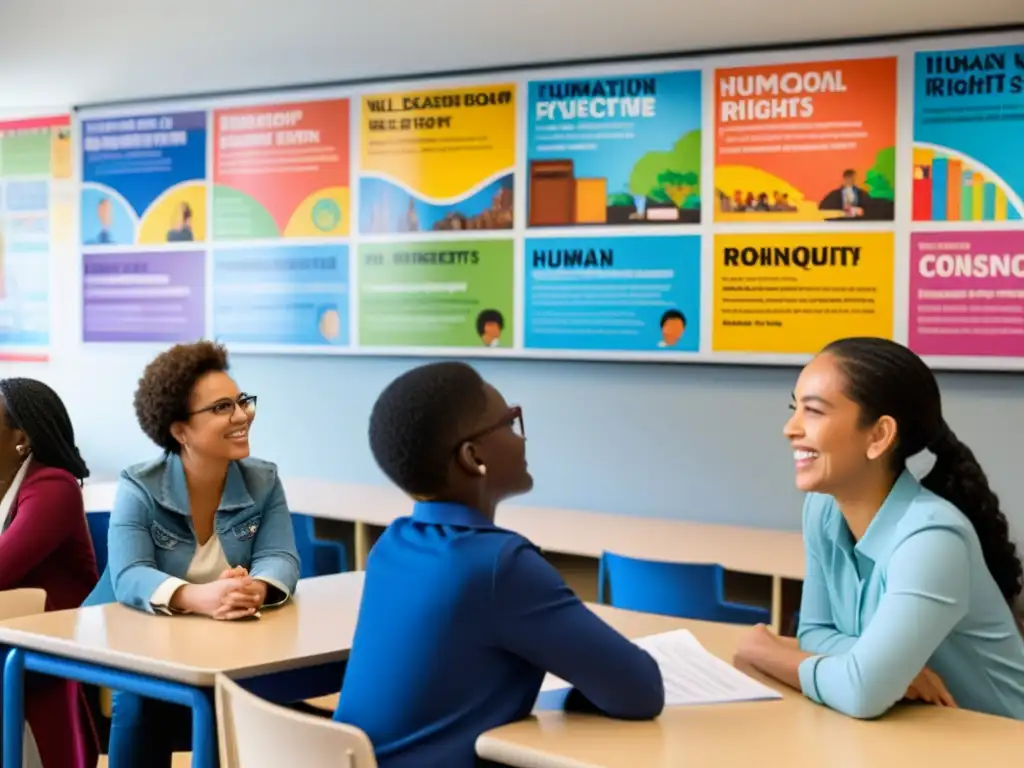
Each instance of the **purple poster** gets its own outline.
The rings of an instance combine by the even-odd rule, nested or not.
[[[171,252],[89,253],[83,255],[83,336],[85,342],[192,342],[205,335],[205,253],[193,251]]]

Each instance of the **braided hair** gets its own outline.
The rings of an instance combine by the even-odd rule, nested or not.
[[[862,424],[870,425],[886,414],[897,423],[897,440],[892,456],[894,471],[902,472],[908,458],[926,449],[935,454],[936,462],[920,484],[952,503],[970,520],[977,534],[988,569],[1012,610],[1024,586],[1024,569],[1009,533],[1008,521],[984,472],[971,449],[960,440],[945,422],[942,412],[940,391],[933,373],[919,356],[903,345],[881,338],[858,337],[837,340],[822,351],[835,357],[846,378],[846,394],[860,406]]]
[[[81,482],[91,474],[76,445],[72,422],[64,404],[56,392],[38,380],[23,378],[0,379],[0,399],[3,403],[8,427],[25,431],[30,443],[33,457],[42,464],[67,471]]]

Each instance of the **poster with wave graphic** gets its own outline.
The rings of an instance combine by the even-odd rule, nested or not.
[[[205,111],[186,112],[116,117],[83,121],[82,129],[81,245],[86,246],[151,245],[206,240],[206,145],[207,117]]]
[[[328,100],[214,110],[213,235],[214,240],[245,240],[345,236],[349,234],[350,173],[350,103],[348,99]]]
[[[515,156],[516,92],[513,84],[495,84],[440,90],[375,94],[362,99],[359,199],[360,232],[364,234],[439,231],[512,229],[514,204],[513,184]]]

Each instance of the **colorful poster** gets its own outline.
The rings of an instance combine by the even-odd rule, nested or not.
[[[835,339],[851,336],[893,337],[894,237],[891,233],[845,233],[724,235],[715,236],[712,351],[778,354],[813,354]]]
[[[218,248],[213,255],[213,336],[230,344],[317,346],[346,346],[349,342],[349,246],[338,244],[317,245],[281,245],[265,247]]]
[[[359,345],[372,347],[420,347],[509,348],[514,344],[514,247],[511,239],[389,244],[365,244],[360,247],[357,274],[359,297]]]
[[[52,248],[70,212],[58,203],[65,198],[54,194],[54,183],[68,180],[71,175],[70,148],[70,119],[66,116],[0,122],[0,361],[46,361],[50,339],[50,265]]]
[[[912,236],[910,266],[908,345],[920,355],[1024,358],[1024,229],[1011,231],[918,233]]]
[[[524,342],[525,348],[600,351],[633,351],[697,352],[700,345],[701,246],[699,236],[667,236],[663,237],[619,237],[527,239],[525,254],[525,321]]]
[[[361,128],[361,159],[359,188],[360,230],[363,234],[438,231],[511,229],[513,225],[516,128],[515,85],[495,84],[440,90],[376,94],[362,99]]]
[[[528,154],[528,225],[532,227],[557,226],[698,223],[700,219],[701,125],[701,74],[700,70],[609,78],[539,81],[529,83]]]
[[[342,236],[349,235],[350,179],[350,103],[348,99],[329,100],[214,110],[213,211],[213,237],[218,240]]]
[[[205,331],[205,255],[202,251],[85,253],[83,257],[83,338],[85,342],[191,342],[203,338]]]
[[[921,221],[990,222],[1024,219],[1024,154],[1020,150],[1024,127],[1024,45],[916,53],[915,63],[913,179],[913,220]]]
[[[206,164],[207,118],[205,110],[140,116],[97,119],[83,121],[83,180],[81,202],[81,243],[85,246],[107,247],[204,241],[206,237]]]
[[[897,61],[895,57],[720,69],[715,72],[715,220],[719,222],[747,222],[890,221],[894,219]]]

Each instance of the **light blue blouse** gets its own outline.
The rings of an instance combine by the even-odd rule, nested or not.
[[[910,683],[926,665],[939,675],[960,708],[1024,720],[1024,639],[1007,604],[985,564],[979,541],[970,520],[953,505],[922,487],[909,472],[904,472],[860,541],[855,542],[833,496],[808,494],[802,514],[807,563],[798,634],[800,649],[815,655],[801,663],[799,673],[802,690],[808,698],[856,718],[877,718],[902,699]]]

